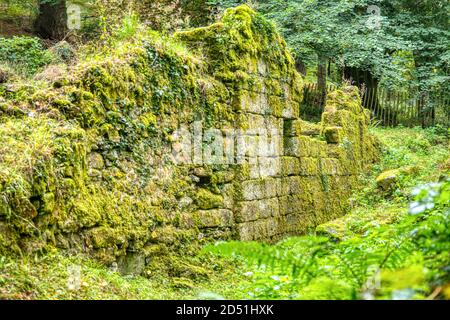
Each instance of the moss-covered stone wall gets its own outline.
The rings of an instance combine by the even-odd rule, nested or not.
[[[286,236],[300,234],[315,226],[345,213],[350,193],[358,175],[377,158],[376,142],[368,133],[369,114],[363,109],[356,88],[346,87],[331,94],[321,124],[310,124],[299,119],[299,105],[302,99],[302,82],[284,41],[271,24],[246,6],[226,11],[221,21],[208,27],[180,32],[169,38],[150,33],[105,55],[93,57],[71,69],[70,75],[53,81],[51,88],[35,89],[27,87],[0,89],[3,97],[0,101],[0,253],[30,253],[54,247],[90,253],[106,264],[117,262],[127,271],[131,265],[135,271],[171,250],[190,250],[192,244],[217,239],[276,240]],[[174,161],[174,148],[180,127],[195,130],[196,123],[202,123],[202,132],[213,128],[224,135],[231,130],[240,132],[246,147],[240,150],[234,138],[224,141],[234,150],[232,162],[196,161],[181,164]],[[203,140],[200,148],[207,148],[211,141]],[[270,135],[256,134],[261,129]]]

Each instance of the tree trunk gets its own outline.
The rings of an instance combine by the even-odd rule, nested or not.
[[[48,39],[57,40],[61,40],[65,37],[68,32],[67,21],[67,13],[66,0],[59,0],[52,2],[48,3],[40,0],[39,7],[39,15],[36,21],[35,28],[38,34],[42,37]]]
[[[301,74],[301,75],[306,76],[307,72],[307,68],[305,64],[301,61],[300,60],[296,60],[295,66],[297,71]]]
[[[317,78],[318,100],[318,106],[322,107],[325,105],[327,96],[327,65],[328,59],[324,56],[319,56],[318,63]]]

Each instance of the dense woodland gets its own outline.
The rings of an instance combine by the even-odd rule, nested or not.
[[[37,0],[0,0],[0,299],[343,299],[424,299],[449,300],[450,296],[450,6],[449,1],[375,0],[261,0],[257,1],[219,0]],[[195,98],[209,97],[209,90],[222,99],[217,78],[238,93],[242,80],[234,65],[221,73],[213,67],[222,65],[208,57],[218,43],[224,47],[213,54],[220,55],[233,45],[209,35],[208,25],[230,23],[229,10],[243,4],[266,36],[275,30],[285,39],[266,44],[269,55],[284,41],[296,74],[301,80],[302,101],[295,105],[304,121],[301,130],[319,141],[330,143],[321,118],[346,92],[348,86],[354,86],[362,107],[368,110],[369,131],[376,141],[380,157],[360,174],[345,206],[346,214],[308,227],[306,232],[289,235],[276,241],[240,241],[234,237],[195,242],[167,233],[164,248],[153,243],[144,249],[156,252],[137,274],[125,275],[123,268],[89,252],[62,249],[56,245],[47,244],[35,250],[25,250],[20,239],[30,228],[39,229],[39,236],[50,240],[53,231],[43,232],[37,220],[42,210],[48,213],[46,195],[64,193],[69,187],[56,181],[57,191],[47,192],[41,197],[26,191],[57,167],[59,161],[46,168],[46,160],[77,154],[64,139],[89,141],[99,136],[129,153],[143,136],[156,140],[155,132],[161,130],[165,138],[170,130],[158,117],[170,113],[170,108],[155,110],[166,99],[182,112],[176,97],[163,97],[168,87],[184,98],[190,89],[174,80],[179,74],[198,75],[213,74],[212,78],[205,77]],[[109,122],[103,127],[88,99],[108,105],[107,84],[114,83],[114,74],[101,71],[86,72],[86,79],[78,77],[84,67],[107,61],[115,72],[144,49],[149,63],[143,74],[154,82],[148,92],[161,96],[159,100],[135,99],[151,111],[139,116],[141,123],[136,125],[120,112],[129,113],[129,99],[118,94],[125,111],[114,110],[104,116]],[[214,190],[216,177],[196,173],[199,185],[212,188],[208,204],[218,197]],[[23,206],[22,197],[38,208],[37,213],[16,217],[14,209]],[[127,84],[117,90],[125,91],[140,81],[139,74],[122,74]],[[178,197],[180,181],[172,181],[162,192]],[[115,123],[125,127],[120,134],[127,137],[117,142],[112,131]],[[207,43],[193,49],[182,43],[183,39]],[[88,215],[102,206],[86,202],[84,209]],[[150,73],[159,68],[170,74],[170,79]],[[99,169],[117,160],[101,159]],[[210,107],[228,122],[223,109]],[[120,192],[134,187],[124,184],[115,186]],[[160,205],[169,213],[172,205],[168,200]],[[70,132],[61,136],[52,134],[68,128]],[[191,33],[206,39],[190,39]],[[17,234],[10,231],[9,225],[14,225]],[[185,83],[196,83],[197,79],[188,79]],[[144,160],[129,157],[128,162]],[[112,221],[124,218],[107,216]],[[166,221],[158,216],[156,224]],[[83,92],[71,87],[83,86]],[[341,142],[344,149],[349,140]],[[176,69],[181,62],[184,70]]]

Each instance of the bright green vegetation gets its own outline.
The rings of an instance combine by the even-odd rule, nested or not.
[[[3,5],[2,10],[0,13],[0,18],[9,20],[14,21],[14,19],[20,19],[26,17],[30,18],[36,15],[37,9],[37,1],[33,0],[2,0],[1,3]]]
[[[157,261],[140,277],[124,276],[83,256],[72,256],[62,252],[55,252],[24,258],[0,258],[0,298],[50,299],[182,299],[195,298],[214,299],[222,297],[233,299],[342,299],[375,298],[381,299],[404,298],[424,299],[428,297],[449,298],[449,283],[450,219],[448,209],[450,194],[450,182],[419,189],[414,187],[429,182],[435,182],[449,172],[449,159],[448,140],[443,130],[400,129],[372,129],[385,147],[381,162],[372,173],[361,178],[361,188],[354,196],[354,207],[347,216],[318,227],[316,233],[302,237],[290,238],[273,245],[251,242],[224,242],[208,246],[201,252],[195,251],[181,257],[175,255],[163,261]],[[418,173],[401,179],[396,189],[389,193],[379,191],[375,183],[378,173],[406,164],[420,166]],[[68,289],[69,272],[73,266],[81,266],[81,289],[74,291]],[[368,286],[377,284],[379,279],[381,287]],[[380,278],[375,275],[380,267]]]
[[[235,284],[241,282],[241,274],[236,271],[236,263],[217,261],[210,256],[194,257],[171,257],[152,272],[147,272],[145,276],[123,276],[116,270],[112,268],[106,268],[88,257],[71,255],[61,252],[52,252],[45,255],[20,259],[16,259],[0,256],[0,299],[136,299],[214,299],[219,297],[216,291],[228,296],[245,297],[235,290]],[[81,276],[80,287],[76,290],[71,289],[71,276],[77,268]],[[201,266],[209,266],[207,271]]]
[[[38,70],[51,62],[53,57],[49,51],[45,50],[39,39],[31,37],[14,37],[12,38],[0,38],[0,62],[4,62],[14,67],[15,69],[27,74],[34,74]]]
[[[267,245],[259,243],[222,243],[205,248],[209,252],[213,252],[223,257],[236,257],[248,265],[248,275],[252,281],[251,285],[245,284],[240,291],[248,292],[249,297],[261,299],[354,299],[358,298],[403,299],[407,298],[422,299],[432,295],[449,298],[450,262],[449,204],[450,198],[450,182],[443,177],[450,172],[448,141],[444,130],[400,129],[373,129],[375,133],[384,144],[385,148],[381,163],[375,167],[372,173],[361,178],[361,189],[354,195],[352,212],[346,216],[318,227],[315,234],[298,238],[291,238],[274,245]],[[417,173],[401,177],[394,189],[387,193],[379,190],[374,180],[379,173],[402,165],[419,166]],[[437,181],[440,177],[443,182],[420,188],[414,186]],[[366,284],[380,282],[379,288],[372,288]]]
[[[123,16],[99,34],[100,40],[78,46],[62,41],[48,49],[40,39],[33,37],[0,38],[0,298],[43,299],[148,299],[189,298],[272,299],[449,298],[449,175],[450,171],[448,132],[440,127],[429,129],[372,129],[373,136],[368,134],[369,113],[362,110],[358,89],[345,86],[329,94],[321,124],[310,124],[300,121],[296,115],[303,93],[303,79],[295,69],[297,62],[274,24],[245,5],[225,11],[220,20],[207,27],[178,31],[170,36],[150,30],[140,23],[137,13]],[[240,179],[251,179],[248,168],[203,167],[175,166],[168,157],[174,138],[172,134],[181,125],[203,118],[206,127],[236,127],[245,129],[255,124],[244,113],[252,106],[270,107],[264,115],[289,119],[295,144],[287,144],[293,153],[300,144],[309,157],[299,157],[292,165],[288,192],[305,197],[314,205],[308,212],[300,204],[297,224],[287,218],[281,226],[295,234],[308,230],[308,234],[274,243],[254,242],[221,242],[213,245],[212,239],[236,239],[231,200],[246,200],[282,193],[272,179],[257,179],[246,185],[253,193],[245,199]],[[250,239],[269,239],[286,233],[269,233],[277,220],[243,232]],[[335,43],[326,43],[315,53],[339,54],[328,50]],[[374,165],[380,151],[375,135],[382,144],[381,161]],[[327,212],[320,209],[330,200],[336,200]],[[347,216],[318,225],[340,214],[348,211]],[[356,178],[369,165],[372,173]],[[290,179],[301,171],[307,179]],[[346,204],[353,185],[360,185]],[[73,287],[79,271],[80,287]],[[441,68],[433,64],[438,77]],[[343,169],[335,160],[342,159]],[[333,172],[339,179],[329,179]]]
[[[328,60],[332,69],[331,81],[340,82],[342,67],[353,74],[353,81],[363,82],[370,88],[378,78],[384,86],[405,90],[404,86],[418,86],[420,90],[428,90],[437,86],[448,87],[448,64],[449,44],[448,15],[449,5],[448,1],[436,1],[426,0],[419,3],[410,0],[350,1],[333,0],[321,1],[294,0],[290,1],[266,0],[251,1],[259,12],[276,22],[287,42],[294,51],[297,59],[310,69],[316,64],[323,64],[324,69]],[[210,2],[221,9],[248,2],[244,0],[212,0]],[[354,69],[366,74],[363,81]]]

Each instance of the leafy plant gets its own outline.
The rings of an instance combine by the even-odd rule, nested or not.
[[[42,44],[38,38],[22,36],[24,37],[0,38],[0,62],[6,63],[27,76],[35,74],[40,69],[51,62],[53,58],[52,54],[44,48]]]
[[[450,203],[450,180],[440,184],[434,184],[418,188],[413,192],[414,200],[410,206],[411,215],[404,216],[398,223],[370,228],[362,235],[358,235],[337,243],[326,237],[311,236],[287,239],[275,245],[270,245],[253,242],[246,243],[236,242],[221,242],[205,248],[206,251],[224,257],[232,257],[246,263],[251,271],[245,274],[253,279],[251,287],[246,289],[250,297],[262,299],[297,298],[301,299],[310,298],[353,299],[367,295],[367,284],[381,269],[386,275],[390,272],[418,272],[417,281],[422,281],[423,268],[427,268],[431,287],[438,284],[443,285],[449,280],[450,220],[448,207]],[[391,281],[390,286],[383,288],[368,288],[380,297],[386,298],[402,297],[403,293],[395,291],[398,285]],[[410,297],[419,297],[428,292],[430,287],[411,283]],[[408,269],[410,265],[414,265],[414,269]]]

